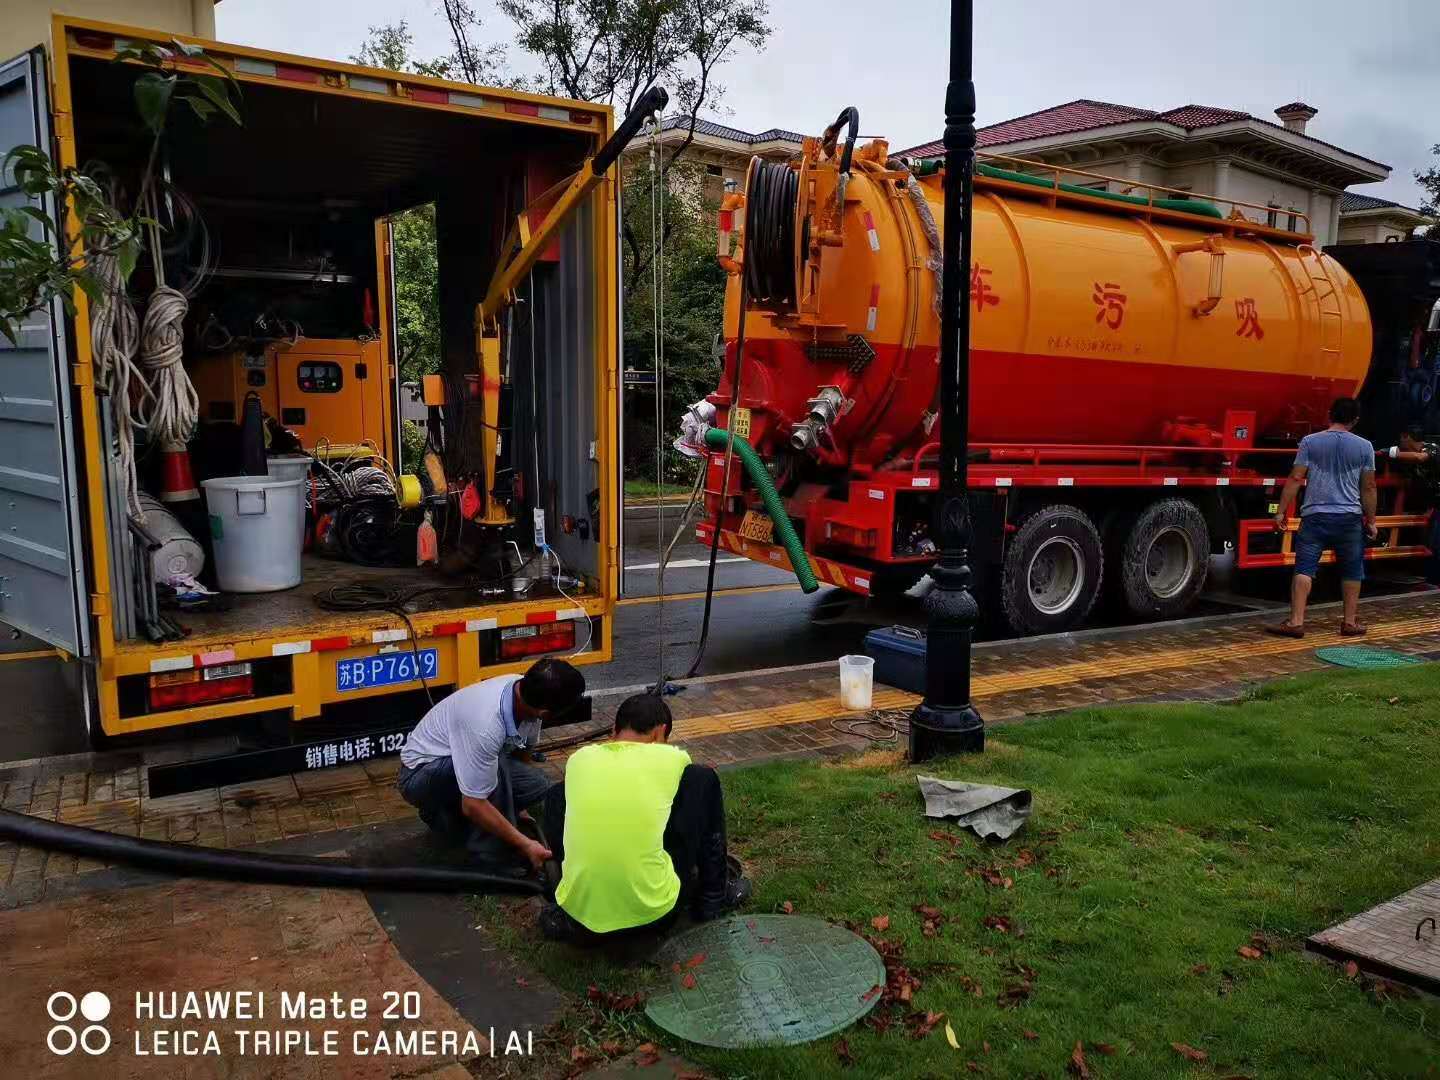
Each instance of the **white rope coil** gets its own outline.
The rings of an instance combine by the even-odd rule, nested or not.
[[[136,421],[137,426],[145,428],[153,441],[161,445],[188,442],[198,421],[199,407],[198,396],[183,366],[184,319],[188,311],[188,301],[184,294],[166,285],[159,285],[151,295],[141,328],[140,362],[149,386],[149,396],[141,406]]]

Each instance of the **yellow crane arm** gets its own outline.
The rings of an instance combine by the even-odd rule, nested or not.
[[[499,448],[499,405],[502,380],[500,357],[499,314],[514,301],[516,288],[530,272],[548,245],[601,183],[648,116],[664,108],[669,96],[663,88],[654,85],[642,96],[611,138],[568,182],[535,231],[529,229],[528,209],[521,213],[507,235],[500,260],[485,295],[476,309],[475,322],[477,352],[480,364],[485,507],[479,525],[502,526],[514,523],[512,507],[495,497]],[[543,206],[554,191],[552,187],[536,203]]]

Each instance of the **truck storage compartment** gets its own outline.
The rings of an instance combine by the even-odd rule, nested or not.
[[[247,395],[260,401],[272,450],[293,441],[329,461],[311,470],[307,550],[297,590],[224,596],[169,617],[188,631],[190,644],[301,629],[317,636],[355,616],[320,606],[324,596],[372,585],[394,597],[431,588],[411,604],[416,612],[548,597],[596,589],[600,548],[598,426],[592,212],[580,212],[534,271],[504,329],[508,383],[501,464],[519,528],[480,531],[460,510],[461,494],[477,473],[480,428],[475,411],[475,314],[515,213],[593,153],[593,137],[531,125],[309,91],[306,85],[244,85],[240,126],[172,111],[160,161],[167,201],[166,279],[193,293],[184,323],[184,364],[199,395],[199,424],[189,448],[196,480],[240,474],[240,433]],[[443,462],[452,491],[432,491],[417,509],[388,507],[355,521],[345,505],[320,504],[344,470],[347,490],[369,496],[374,474],[352,484],[342,463],[362,461],[392,475],[402,471],[386,216],[421,203],[435,203],[445,401]],[[70,62],[78,160],[103,164],[120,191],[137,185],[150,143],[131,101],[140,68],[79,56]],[[415,567],[416,531],[427,509],[444,548],[441,567]],[[138,550],[114,512],[107,531],[126,554],[114,562],[115,592],[124,593]],[[138,481],[145,492],[161,485],[161,454],[139,433],[137,440]],[[536,553],[530,526],[535,508],[546,511],[553,558]],[[131,280],[131,300],[141,307],[155,274],[145,258]],[[116,611],[121,640],[155,634],[141,619]],[[323,544],[326,511],[344,534]],[[213,549],[199,521],[211,557],[203,580],[213,588]],[[125,479],[111,467],[101,479],[112,489]],[[112,490],[107,505],[121,512],[125,501]]]

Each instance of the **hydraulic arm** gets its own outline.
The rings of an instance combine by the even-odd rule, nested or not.
[[[655,86],[646,91],[611,138],[563,186],[539,226],[532,230],[529,223],[529,208],[518,216],[508,233],[502,255],[475,316],[477,352],[481,364],[482,450],[486,498],[483,513],[476,523],[491,526],[508,526],[515,520],[511,503],[496,497],[497,465],[499,451],[500,403],[502,385],[500,316],[515,299],[515,290],[530,272],[547,246],[599,186],[648,116],[664,108],[669,98],[663,87]],[[553,187],[531,205],[542,206],[552,199]]]

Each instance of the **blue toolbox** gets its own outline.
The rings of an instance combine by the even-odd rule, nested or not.
[[[924,631],[902,626],[893,626],[869,631],[864,638],[864,652],[875,660],[873,677],[876,682],[918,694],[924,694],[926,673],[926,636]]]

